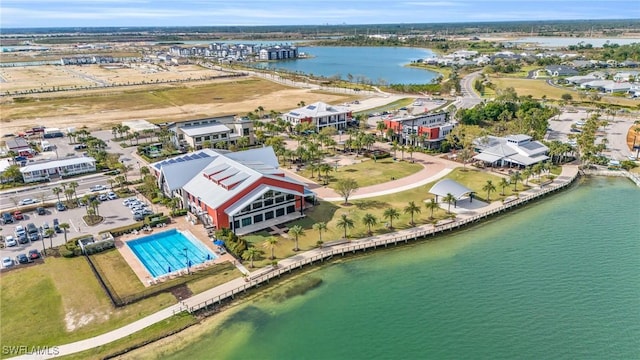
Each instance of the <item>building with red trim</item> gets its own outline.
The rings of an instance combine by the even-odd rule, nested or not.
[[[317,102],[297,109],[292,110],[283,115],[283,119],[288,122],[293,126],[304,123],[309,123],[314,125],[317,132],[319,132],[322,128],[330,126],[334,127],[338,130],[342,130],[346,129],[348,124],[352,119],[352,112],[349,108],[341,106],[331,105],[321,102]]]
[[[223,153],[207,149],[187,154],[152,164],[159,186],[167,196],[179,198],[183,208],[187,209],[206,225],[218,228],[229,228],[239,235],[254,232],[304,216],[305,205],[313,203],[315,195],[306,188],[304,184],[286,176],[279,166],[274,150],[270,146],[246,151]]]
[[[452,130],[456,124],[450,122],[449,117],[447,112],[438,112],[400,118],[389,118],[383,120],[387,129],[392,129],[394,133],[392,140],[398,141],[399,144],[420,146],[430,149],[436,149],[440,147],[441,143]]]

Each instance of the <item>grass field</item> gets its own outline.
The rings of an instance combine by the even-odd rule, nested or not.
[[[519,96],[531,96],[536,99],[541,99],[543,95],[550,100],[561,100],[561,96],[566,93],[571,94],[575,101],[579,100],[578,94],[575,90],[568,88],[558,88],[547,84],[545,79],[527,79],[491,77],[491,82],[493,82],[497,88],[502,88],[513,87]],[[603,97],[599,102],[606,104],[612,104],[621,106],[636,107],[638,102],[631,99],[616,97],[608,97]],[[485,92],[484,98],[489,98],[495,96],[490,92]]]
[[[171,294],[162,294],[139,302],[125,308],[114,309],[105,293],[94,276],[84,258],[46,258],[45,264],[18,269],[3,274],[0,286],[0,308],[2,315],[0,330],[3,345],[24,345],[27,338],[30,345],[59,345],[94,336],[122,326],[177,302]]]
[[[393,194],[373,198],[350,201],[351,205],[343,206],[341,202],[331,203],[322,201],[316,206],[306,212],[306,217],[288,224],[289,228],[294,225],[301,225],[306,233],[299,238],[299,246],[303,251],[315,247],[319,237],[318,231],[312,229],[313,224],[324,221],[327,225],[327,230],[322,233],[322,239],[325,243],[343,238],[344,230],[336,226],[338,220],[342,214],[347,214],[349,218],[353,219],[355,227],[347,232],[350,239],[368,236],[366,227],[361,220],[366,213],[374,215],[377,219],[378,224],[372,227],[373,235],[387,233],[391,231],[383,226],[389,221],[383,217],[384,210],[388,208],[394,208],[400,212],[400,218],[393,220],[393,226],[396,230],[410,228],[410,215],[402,212],[410,201],[414,201],[421,209],[421,214],[414,214],[414,221],[417,225],[431,223],[434,219],[430,219],[430,213],[424,206],[425,201],[435,197],[427,192],[435,183],[430,183],[413,189]],[[500,176],[470,168],[465,169],[457,168],[445,177],[455,180],[476,192],[475,198],[486,199],[487,194],[482,189],[487,180],[491,180],[496,187],[496,191],[491,194],[491,201],[499,201],[514,194],[513,185],[505,188],[505,195],[500,194],[502,190],[498,185],[500,181]],[[264,251],[262,257],[255,262],[257,266],[263,266],[269,263],[270,250],[262,248],[262,244],[270,235],[264,233],[252,235],[246,239]],[[289,238],[279,237],[279,242],[275,250],[276,259],[280,259],[293,255],[294,240],[290,235]],[[435,220],[444,219],[448,216],[446,207],[434,211]],[[518,192],[528,189],[523,183],[519,182],[517,186]]]
[[[338,170],[329,172],[329,187],[335,186],[336,182],[342,179],[349,178],[353,179],[362,187],[378,184],[390,181],[391,177],[402,178],[418,172],[422,169],[422,165],[408,162],[409,161],[395,161],[390,158],[383,159],[375,161],[361,156],[362,162],[351,165],[338,167]],[[298,173],[306,178],[311,178],[311,170],[305,169]],[[316,182],[321,182],[315,170],[314,174]],[[324,180],[324,172],[322,175]]]

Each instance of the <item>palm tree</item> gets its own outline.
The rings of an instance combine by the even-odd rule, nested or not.
[[[75,199],[77,202],[77,194],[76,189],[78,188],[79,184],[75,181],[70,181],[68,184],[69,187],[72,191]]]
[[[366,213],[363,217],[362,221],[368,228],[368,233],[370,236],[372,235],[371,226],[373,226],[377,224],[377,218],[373,215],[369,213]]]
[[[325,186],[329,181],[328,173],[332,171],[334,169],[333,168],[330,164],[326,163],[322,163],[321,165],[320,163],[318,170],[320,173],[324,173],[325,175],[323,178]]]
[[[500,195],[504,196],[504,190],[508,185],[509,187],[509,180],[502,178],[501,180],[500,178],[500,183],[499,185],[502,189],[502,193]]]
[[[384,211],[383,216],[385,219],[389,220],[389,228],[393,230],[393,219],[397,219],[400,217],[400,213],[394,208],[388,208]]]
[[[242,258],[246,260],[250,260],[250,268],[254,268],[254,259],[259,255],[261,251],[256,248],[252,246],[243,251]]]
[[[528,180],[534,173],[533,169],[531,167],[527,167],[521,172],[522,176],[525,180],[527,185],[528,185]]]
[[[54,187],[50,190],[52,190],[53,194],[57,196],[57,202],[60,202],[60,194],[62,193],[62,189],[59,187]]]
[[[96,216],[99,216],[99,212],[98,210],[100,203],[100,201],[98,200],[92,200],[89,205],[93,210],[94,211]]]
[[[448,208],[447,212],[450,214],[451,213],[450,208],[451,204],[456,201],[456,199],[454,195],[450,193],[447,193],[447,194],[443,199],[444,202],[448,203]]]
[[[67,242],[67,231],[70,227],[70,224],[66,223],[60,223],[58,227],[64,231],[65,243]]]
[[[412,201],[408,203],[408,204],[403,210],[405,214],[410,214],[411,218],[411,220],[410,224],[412,225],[416,224],[414,222],[414,214],[419,213],[417,214],[421,213],[421,209],[420,207],[416,205],[414,201]]]
[[[490,193],[496,190],[496,188],[494,184],[493,186],[492,180],[487,180],[485,184],[482,189],[482,190],[487,191],[487,201],[491,202],[490,201]]]
[[[249,144],[249,138],[245,136],[241,136],[243,137],[238,138],[237,142],[238,146],[242,148],[244,151]]]
[[[53,248],[52,241],[53,235],[55,234],[55,230],[51,228],[50,228],[45,231],[44,236],[49,238],[50,240],[50,248]]]
[[[518,190],[517,189],[517,182],[522,180],[523,178],[520,172],[518,171],[514,172],[511,177],[511,182],[513,182],[514,186],[514,191]]]
[[[294,236],[295,244],[294,251],[299,251],[298,240],[299,236],[301,236],[305,234],[304,229],[299,225],[295,225],[290,228],[288,233]]]
[[[319,233],[319,238],[318,243],[321,244],[322,244],[322,231],[326,231],[327,230],[327,226],[325,222],[319,222],[317,223],[316,223],[312,226],[315,231],[316,229]]]
[[[425,206],[429,211],[430,209],[430,219],[433,219],[433,215],[435,210],[439,208],[439,204],[437,203],[435,199],[431,198],[427,203],[426,201]]]
[[[277,237],[273,236],[267,238],[265,242],[263,243],[263,247],[270,249],[271,255],[270,259],[272,260],[275,259],[274,251],[279,241]]]
[[[344,229],[344,239],[347,239],[347,230],[353,228],[355,225],[353,220],[349,218],[346,214],[342,214],[336,225],[339,229],[340,228]]]

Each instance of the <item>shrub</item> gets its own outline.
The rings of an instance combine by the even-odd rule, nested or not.
[[[171,212],[171,216],[175,217],[184,216],[188,213],[188,210],[186,209],[179,209]]]
[[[134,230],[140,230],[145,226],[144,222],[136,222],[136,223],[126,226],[115,228],[107,231],[109,232],[115,237],[128,233]]]

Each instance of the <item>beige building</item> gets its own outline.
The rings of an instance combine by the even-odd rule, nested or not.
[[[183,121],[170,124],[168,128],[172,135],[172,141],[177,148],[190,148],[196,150],[202,149],[208,141],[212,147],[219,147],[218,143],[224,142],[224,148],[238,143],[238,138],[245,137],[248,139],[248,145],[253,145],[255,141],[253,127],[253,123],[249,120],[245,120],[235,117],[235,115],[224,116]]]

